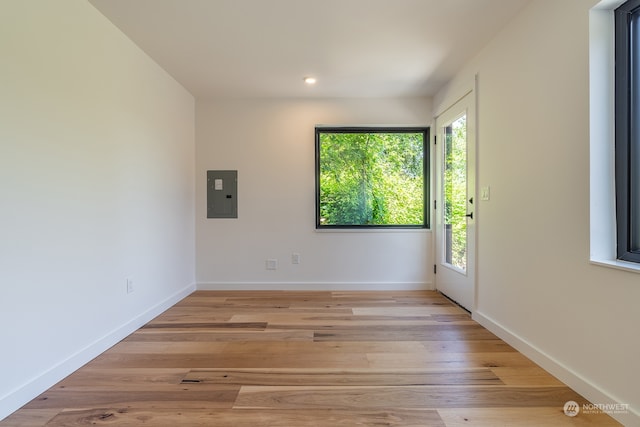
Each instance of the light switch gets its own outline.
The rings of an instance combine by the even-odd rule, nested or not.
[[[481,187],[481,192],[480,196],[481,200],[486,201],[490,200],[490,187],[488,186],[483,186],[485,187]]]

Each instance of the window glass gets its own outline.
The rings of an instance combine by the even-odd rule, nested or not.
[[[316,133],[316,228],[394,227],[415,228],[428,227],[428,214],[425,204],[428,193],[428,159],[426,148],[428,144],[428,128],[340,128],[318,127]]]
[[[444,129],[444,167],[443,182],[445,238],[445,262],[461,270],[466,270],[467,264],[467,150],[467,137],[466,114],[454,121]]]
[[[640,0],[629,0],[615,10],[615,109],[616,205],[617,249],[617,258],[626,261],[640,262]]]

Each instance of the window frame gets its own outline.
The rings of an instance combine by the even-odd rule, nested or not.
[[[430,126],[327,126],[317,125],[315,130],[315,212],[316,230],[381,230],[385,229],[408,230],[415,230],[430,229],[430,189],[431,185],[430,162]],[[320,198],[320,168],[321,164],[320,151],[320,136],[324,133],[422,133],[423,137],[423,223],[421,224],[340,224],[322,224],[320,212],[321,203]]]
[[[632,18],[638,22],[637,26],[640,27],[640,0],[628,0],[614,10],[615,40],[615,90],[615,187],[616,197],[616,259],[640,264],[640,249],[634,249],[640,242],[634,242],[633,234],[637,235],[640,224],[640,212],[635,212],[640,204],[640,185],[634,185],[634,179],[640,171],[640,123],[632,118],[640,113],[640,37],[632,38]]]

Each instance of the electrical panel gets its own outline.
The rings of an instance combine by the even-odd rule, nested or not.
[[[238,218],[237,197],[237,171],[233,170],[209,170],[207,173],[207,218]]]

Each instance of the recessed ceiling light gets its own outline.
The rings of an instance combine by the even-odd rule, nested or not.
[[[304,80],[305,83],[309,85],[312,85],[316,83],[316,78],[312,77],[305,77]]]

